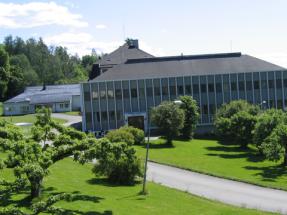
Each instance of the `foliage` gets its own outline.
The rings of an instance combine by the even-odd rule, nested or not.
[[[6,99],[14,96],[23,91],[26,86],[54,84],[62,84],[77,83],[87,79],[89,71],[91,70],[92,64],[98,60],[98,56],[94,53],[87,55],[80,59],[77,55],[71,56],[66,48],[59,46],[53,47],[48,47],[41,38],[37,39],[31,38],[25,41],[19,37],[12,38],[12,35],[5,37],[3,44],[0,48],[0,93],[1,91],[0,99]]]
[[[108,177],[109,181],[113,183],[126,184],[132,184],[135,182],[135,178],[142,175],[142,170],[141,163],[139,159],[136,155],[135,149],[131,147],[131,145],[124,142],[111,143],[105,139],[99,141],[97,146],[96,155],[97,161],[92,171],[97,175],[103,175]]]
[[[134,144],[141,145],[139,144],[144,144],[145,140],[145,138],[144,131],[140,129],[132,127],[133,126],[124,126],[119,129],[121,130],[126,131],[131,134],[133,135],[134,139]],[[118,141],[121,142],[125,142],[123,141]]]
[[[133,145],[135,143],[135,139],[133,135],[128,131],[124,129],[115,129],[117,130],[112,130],[107,133],[106,138],[112,142],[113,143],[124,142],[128,144],[129,145]]]
[[[37,114],[37,119],[32,130],[33,130],[33,135],[28,137],[24,137],[21,130],[15,129],[14,133],[10,131],[12,125],[6,122],[2,122],[3,125],[0,140],[0,147],[8,152],[8,156],[4,162],[8,168],[13,168],[14,174],[17,178],[23,178],[29,181],[31,193],[31,197],[39,197],[41,193],[41,187],[44,179],[49,173],[49,167],[58,161],[78,153],[78,151],[85,150],[94,145],[95,141],[86,138],[85,134],[80,135],[78,132],[72,130],[72,128],[66,128],[54,122],[51,118],[51,111],[48,109],[40,109]]]
[[[269,109],[259,115],[254,130],[254,134],[253,141],[259,150],[262,152],[262,148],[261,145],[268,136],[271,135],[272,131],[280,124],[285,122],[286,124],[287,122],[287,117],[282,110],[270,109]]]
[[[216,114],[214,122],[215,132],[220,138],[229,140],[241,145],[242,147],[246,147],[248,143],[250,143],[252,139],[253,135],[252,131],[253,131],[256,121],[256,115],[260,112],[258,107],[248,103],[247,101],[241,100],[233,101],[227,104],[223,104]]]
[[[177,136],[180,134],[180,130],[184,127],[184,110],[180,109],[178,105],[172,102],[163,101],[159,106],[158,106],[154,108],[151,112],[151,120],[161,131],[166,138],[167,142],[167,144],[172,144],[172,140]]]
[[[199,117],[199,109],[196,101],[190,96],[182,96],[178,99],[180,99],[182,103],[181,105],[181,109],[183,109],[185,114],[184,125],[184,126],[181,131],[183,137],[187,139],[192,139]]]

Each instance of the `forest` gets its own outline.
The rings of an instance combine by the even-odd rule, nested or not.
[[[25,40],[20,37],[14,37],[10,35],[5,37],[2,43],[0,43],[0,102],[13,97],[24,91],[25,87],[30,86],[42,85],[67,84],[78,83],[87,80],[93,64],[100,58],[95,52],[91,50],[91,54],[80,57],[77,55],[73,55],[69,54],[67,48],[60,46],[48,46],[40,37],[39,39],[31,38]]]

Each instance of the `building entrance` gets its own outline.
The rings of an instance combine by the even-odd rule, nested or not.
[[[128,119],[128,125],[139,129],[144,130],[144,116],[129,116]]]

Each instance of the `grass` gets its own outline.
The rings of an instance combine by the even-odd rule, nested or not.
[[[73,111],[71,112],[65,112],[64,114],[75,116],[81,116],[81,112],[77,111]]]
[[[109,184],[104,178],[96,178],[91,172],[92,164],[83,165],[77,164],[68,158],[59,162],[50,168],[50,174],[44,181],[43,199],[47,198],[47,196],[62,192],[71,193],[77,195],[76,201],[72,202],[68,202],[62,201],[56,204],[69,211],[84,215],[108,215],[133,214],[142,215],[151,214],[156,215],[167,214],[171,215],[184,214],[250,214],[269,214],[253,210],[235,207],[197,197],[187,193],[168,188],[152,183],[148,183],[149,195],[143,196],[138,194],[141,189],[141,183],[134,186],[118,186]],[[28,191],[15,196],[10,202],[0,202],[0,208],[9,205],[19,206],[28,211],[28,207],[30,206],[29,199],[27,195]],[[4,169],[0,176],[10,180],[13,176],[11,170]],[[6,156],[0,153],[0,157]]]
[[[29,123],[34,123],[36,120],[35,114],[27,114],[29,115],[14,116],[10,117],[12,116],[0,116],[0,120],[5,120],[9,122],[16,123],[24,122]],[[52,118],[56,121],[60,123],[64,123],[67,121],[62,119],[56,118]]]
[[[0,116],[4,115],[3,114],[3,104],[4,103],[0,102]]]
[[[259,156],[254,148],[244,149],[241,148],[236,145],[223,144],[215,140],[201,140],[197,139],[190,141],[174,141],[174,147],[165,146],[163,138],[152,142],[150,149],[149,159],[157,162],[171,165],[186,169],[204,173],[225,178],[233,179],[259,185],[269,187],[287,190],[287,168],[282,167],[280,164],[282,162],[277,163],[264,160],[262,156]],[[144,159],[145,153],[145,148],[142,146],[135,146],[140,156]]]

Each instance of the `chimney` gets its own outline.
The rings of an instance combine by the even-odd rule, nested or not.
[[[128,38],[127,43],[129,47],[130,48],[134,48],[138,49],[139,48],[139,44],[137,39],[129,39]]]

